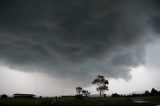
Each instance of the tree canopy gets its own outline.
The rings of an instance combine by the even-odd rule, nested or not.
[[[95,78],[97,79],[93,79],[95,80],[91,83],[97,86],[96,90],[100,93],[100,97],[102,97],[103,94],[104,96],[104,91],[107,90],[108,90],[108,86],[107,86],[109,83],[109,81],[104,78],[106,77],[99,75]]]

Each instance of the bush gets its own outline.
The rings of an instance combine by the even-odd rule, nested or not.
[[[84,97],[81,95],[75,95],[75,98],[78,99],[82,99]]]
[[[112,94],[112,97],[120,97],[120,95],[116,93]]]

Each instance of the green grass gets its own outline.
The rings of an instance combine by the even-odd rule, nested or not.
[[[106,98],[92,97],[88,98],[76,99],[73,97],[69,97],[71,98],[57,98],[57,102],[58,103],[54,104],[56,106],[140,106],[142,105],[137,105],[132,103],[126,98],[119,97],[119,98],[108,97]],[[49,106],[53,106],[54,105],[52,104],[49,103],[52,101],[52,98],[48,98],[34,99],[15,99],[11,98],[13,99],[0,99],[0,106]],[[37,105],[36,105],[36,101],[37,101]]]
[[[3,105],[6,106],[11,106],[9,105],[16,106],[23,106],[21,105],[26,106],[34,106],[35,102],[35,100],[33,99],[14,99],[11,98],[7,99],[0,99],[0,106],[2,105],[3,106]]]
[[[160,96],[153,96],[151,97],[142,97],[143,99],[148,100],[153,100],[160,101]]]
[[[56,105],[65,106],[101,106],[110,105],[108,106],[113,105],[124,104],[128,103],[128,100],[125,98],[90,98],[76,99],[67,99],[63,98],[57,101],[59,101],[59,104]]]
[[[17,99],[13,98],[10,98],[6,99],[0,99],[0,106],[45,106],[50,106],[51,98],[49,99],[43,99],[45,98],[41,99],[21,99],[15,98]],[[37,105],[36,105],[36,101],[37,101]]]

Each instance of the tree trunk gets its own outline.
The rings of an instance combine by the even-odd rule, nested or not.
[[[100,97],[102,97],[102,91],[100,89]]]

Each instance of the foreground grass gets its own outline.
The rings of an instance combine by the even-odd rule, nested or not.
[[[154,96],[150,97],[142,97],[143,99],[151,101],[149,100],[158,101],[160,102],[160,96]]]
[[[76,99],[72,97],[70,98],[57,98],[57,100],[56,104],[51,104],[52,98],[33,99],[12,99],[14,98],[10,99],[0,99],[0,106],[54,106],[52,105],[59,106],[151,106],[146,104],[145,105],[141,104],[137,104],[133,103],[126,98],[114,98],[110,97],[106,98],[94,98],[96,97],[88,98]]]
[[[119,106],[123,104],[128,104],[128,100],[125,98],[89,98],[77,99],[73,99],[71,100],[70,98],[70,100],[63,98],[58,101],[60,101],[59,104],[56,105],[65,106],[107,106],[105,105],[110,106],[115,106],[113,105]]]

